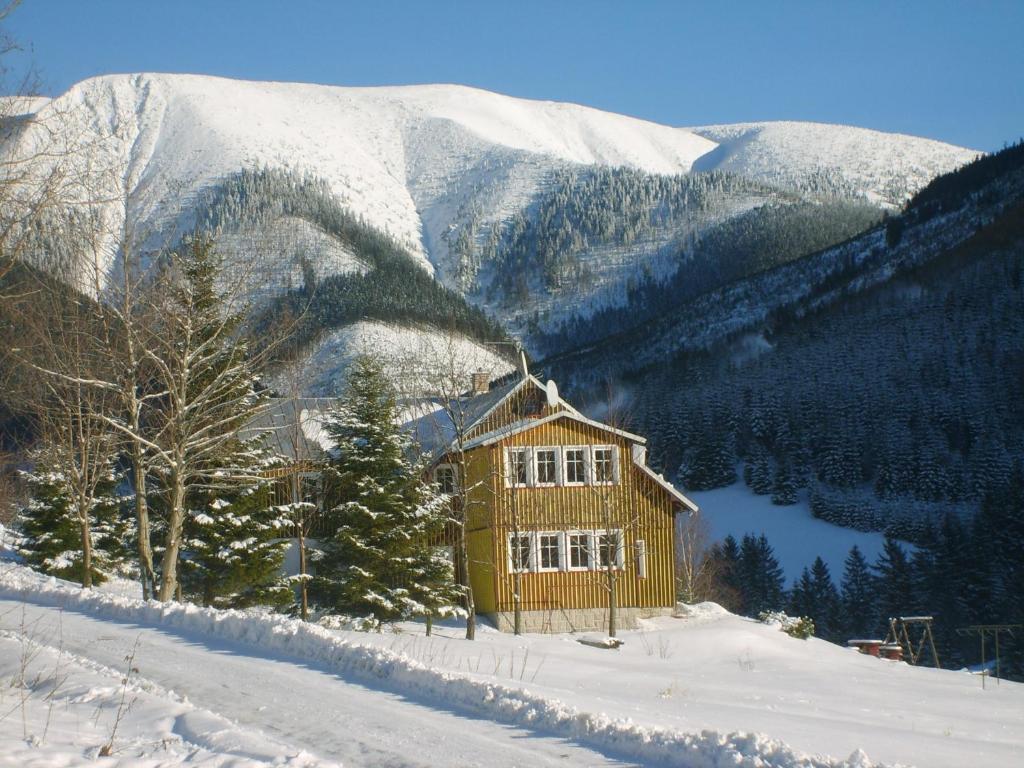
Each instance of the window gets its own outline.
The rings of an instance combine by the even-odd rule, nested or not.
[[[537,448],[534,450],[535,464],[535,472],[534,476],[536,485],[555,485],[558,480],[557,474],[558,456],[558,448]]]
[[[596,446],[592,449],[593,477],[594,484],[610,484],[614,482],[614,454],[615,450],[613,446]]]
[[[456,474],[455,467],[451,465],[443,464],[435,468],[434,479],[441,493],[452,495],[456,490]]]
[[[509,547],[510,569],[514,572],[524,572],[532,569],[532,549],[531,542],[532,536],[528,533],[513,533],[509,535]]]
[[[562,566],[562,559],[561,546],[562,538],[560,534],[556,532],[544,532],[537,535],[538,546],[539,570],[544,571],[560,570]]]
[[[586,570],[590,569],[592,561],[590,547],[590,534],[585,532],[568,533],[569,565],[570,569],[579,570]]]
[[[506,487],[523,487],[579,486],[587,484],[600,485],[613,485],[619,480],[618,449],[612,445],[597,446],[567,446],[510,447],[505,449]]]
[[[623,555],[621,543],[622,536],[620,531],[602,531],[595,534],[598,568],[622,568],[622,555]]]
[[[564,449],[564,465],[563,476],[565,485],[581,485],[586,483],[586,447],[569,447]]]
[[[507,484],[510,486],[526,486],[528,483],[527,467],[528,469],[526,448],[509,448],[507,451]]]

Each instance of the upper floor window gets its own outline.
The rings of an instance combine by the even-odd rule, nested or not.
[[[618,449],[615,445],[598,445],[594,446],[561,446],[511,447],[505,449],[506,485],[510,487],[526,486],[545,487],[560,485],[571,486],[592,485],[611,485],[619,482]]]
[[[558,448],[537,448],[534,450],[535,462],[535,483],[538,485],[555,485],[558,480],[557,474],[558,456]]]
[[[435,469],[434,476],[435,481],[441,493],[452,495],[456,492],[456,471],[454,466],[446,464],[442,464]]]
[[[592,450],[593,482],[596,484],[609,484],[614,482],[614,456],[615,452],[613,446],[595,446]]]
[[[512,486],[525,486],[528,482],[528,473],[527,448],[509,448],[507,451],[507,472],[508,484]]]
[[[586,483],[586,455],[587,451],[586,447],[568,447],[563,449],[564,461],[564,481],[566,485],[581,485]]]

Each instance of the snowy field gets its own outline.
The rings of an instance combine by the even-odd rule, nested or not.
[[[882,550],[884,539],[883,534],[861,532],[831,524],[813,517],[804,492],[796,505],[778,506],[772,504],[769,496],[754,495],[740,480],[729,487],[703,492],[687,492],[687,496],[699,506],[703,517],[709,527],[711,539],[717,542],[731,533],[739,542],[746,533],[766,536],[785,572],[787,589],[799,577],[803,567],[810,567],[816,556],[820,555],[827,565],[837,586],[843,574],[844,560],[855,543],[870,563],[874,563]]]
[[[88,763],[111,738],[119,708],[122,713],[107,765],[488,765],[802,766],[1017,766],[1024,751],[1024,686],[1007,682],[982,691],[978,679],[966,673],[923,669],[866,657],[819,640],[801,641],[708,604],[684,616],[647,622],[642,630],[622,633],[626,644],[616,651],[586,647],[570,635],[513,637],[484,629],[473,644],[464,640],[458,627],[440,627],[431,639],[414,623],[384,634],[334,632],[281,617],[143,602],[116,594],[84,591],[9,562],[0,562],[0,765],[47,766]]]

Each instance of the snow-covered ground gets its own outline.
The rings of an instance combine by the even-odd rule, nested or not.
[[[1024,743],[1024,685],[1007,683],[982,690],[975,676],[877,660],[818,640],[798,641],[772,627],[730,615],[708,603],[682,617],[647,622],[642,630],[622,633],[626,645],[616,651],[586,647],[570,635],[516,637],[485,630],[470,644],[455,626],[438,627],[431,639],[414,623],[383,634],[335,632],[281,617],[149,603],[101,592],[86,592],[9,562],[0,564],[0,675],[5,681],[0,724],[0,765],[73,765],[89,759],[109,737],[121,693],[126,655],[132,658],[126,698],[136,700],[113,742],[123,765],[199,763],[213,765],[289,764],[406,765],[529,765],[826,766],[915,765],[928,766],[1017,766]],[[33,664],[44,673],[29,698],[23,727],[17,682],[26,635],[41,649]],[[62,664],[69,678],[49,701],[47,675]]]
[[[868,533],[837,526],[813,517],[805,493],[793,506],[777,506],[772,504],[769,496],[755,495],[739,480],[731,486],[710,491],[687,492],[687,496],[699,506],[712,540],[720,540],[731,533],[739,542],[746,533],[766,536],[786,574],[787,587],[800,576],[803,567],[810,567],[816,556],[821,556],[830,570],[837,585],[843,573],[844,560],[855,543],[870,563],[874,562],[883,547],[885,537],[880,533]]]

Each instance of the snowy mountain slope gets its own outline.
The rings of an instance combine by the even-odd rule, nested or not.
[[[937,141],[900,134],[886,133],[857,127],[819,123],[781,121],[741,124],[702,126],[688,129],[715,142],[717,147],[695,163],[694,170],[723,170],[781,186],[807,191],[818,189],[857,193],[889,208],[898,207],[933,178],[971,160],[980,153]]]
[[[838,195],[896,205],[931,177],[970,158],[973,152],[929,141],[843,127],[795,123],[675,128],[571,104],[525,100],[456,85],[362,88],[240,81],[197,75],[139,74],[103,76],[83,81],[55,99],[25,103],[37,111],[6,151],[15,154],[57,135],[76,149],[66,157],[68,195],[106,224],[97,252],[78,257],[109,273],[125,208],[137,231],[151,233],[151,246],[192,229],[207,196],[244,172],[265,169],[322,181],[332,205],[396,241],[424,270],[522,335],[623,303],[636,281],[672,273],[704,230],[772,202],[813,202],[814,195]],[[517,233],[538,228],[533,217],[551,192],[589,195],[588,172],[621,168],[642,176],[632,183],[654,187],[660,179],[697,178],[690,171],[717,169],[749,185],[663,218],[664,201],[656,199],[625,213],[611,206],[602,236],[580,237],[580,222],[568,222],[564,235],[581,241],[552,283],[536,263],[509,258]],[[365,254],[354,252],[311,217],[285,215],[227,225],[218,233],[224,250],[250,275],[254,298],[268,298],[313,276],[318,279],[365,270]],[[636,222],[621,226],[626,213],[648,228],[638,232]],[[562,239],[550,241],[558,252],[568,252]],[[71,274],[68,279],[82,286],[93,282]],[[566,184],[566,176],[579,179],[579,189]]]
[[[236,722],[234,733],[218,742],[241,752],[262,730],[295,753],[299,749],[350,765],[514,765],[519,764],[687,766],[746,765],[773,768],[869,768],[877,763],[942,767],[968,765],[1011,766],[1020,749],[1024,686],[1008,682],[982,690],[975,676],[882,661],[818,640],[803,641],[785,636],[775,627],[736,617],[709,603],[686,609],[683,618],[651,620],[640,630],[621,633],[626,644],[616,652],[584,647],[568,636],[511,636],[482,629],[474,643],[461,638],[456,627],[435,627],[434,637],[424,637],[422,625],[402,624],[395,633],[334,632],[283,617],[142,602],[47,579],[16,565],[0,567],[0,625],[17,636],[22,609],[35,632],[55,639],[62,624],[65,652],[116,669],[136,642],[135,666],[155,687],[186,696],[191,705]],[[190,741],[215,745],[221,721],[197,719]]]
[[[495,347],[487,347],[460,334],[443,333],[434,329],[405,327],[377,322],[362,321],[329,333],[319,340],[304,364],[302,374],[302,391],[312,396],[332,396],[338,393],[338,384],[351,360],[358,354],[372,354],[382,361],[387,375],[403,393],[431,391],[429,366],[437,366],[469,383],[473,371],[484,371],[497,378],[511,371],[513,366],[505,359],[495,353]],[[280,387],[287,387],[282,375],[273,380]]]
[[[731,169],[753,176],[805,180],[825,166],[839,168],[861,194],[892,198],[892,183],[910,193],[930,177],[967,160],[972,152],[930,141],[842,127],[793,123],[690,129],[674,128],[571,104],[531,101],[455,85],[361,88],[241,81],[194,75],[139,74],[103,76],[81,82],[56,99],[38,104],[40,121],[59,113],[85,148],[80,163],[88,175],[108,165],[125,172],[136,195],[133,213],[147,219],[168,214],[170,196],[189,195],[242,168],[273,167],[313,173],[325,179],[340,202],[374,227],[390,233],[428,266],[444,262],[443,236],[451,212],[472,203],[489,219],[503,216],[536,193],[548,171],[565,166],[624,166],[656,174],[688,173],[693,167]]]

